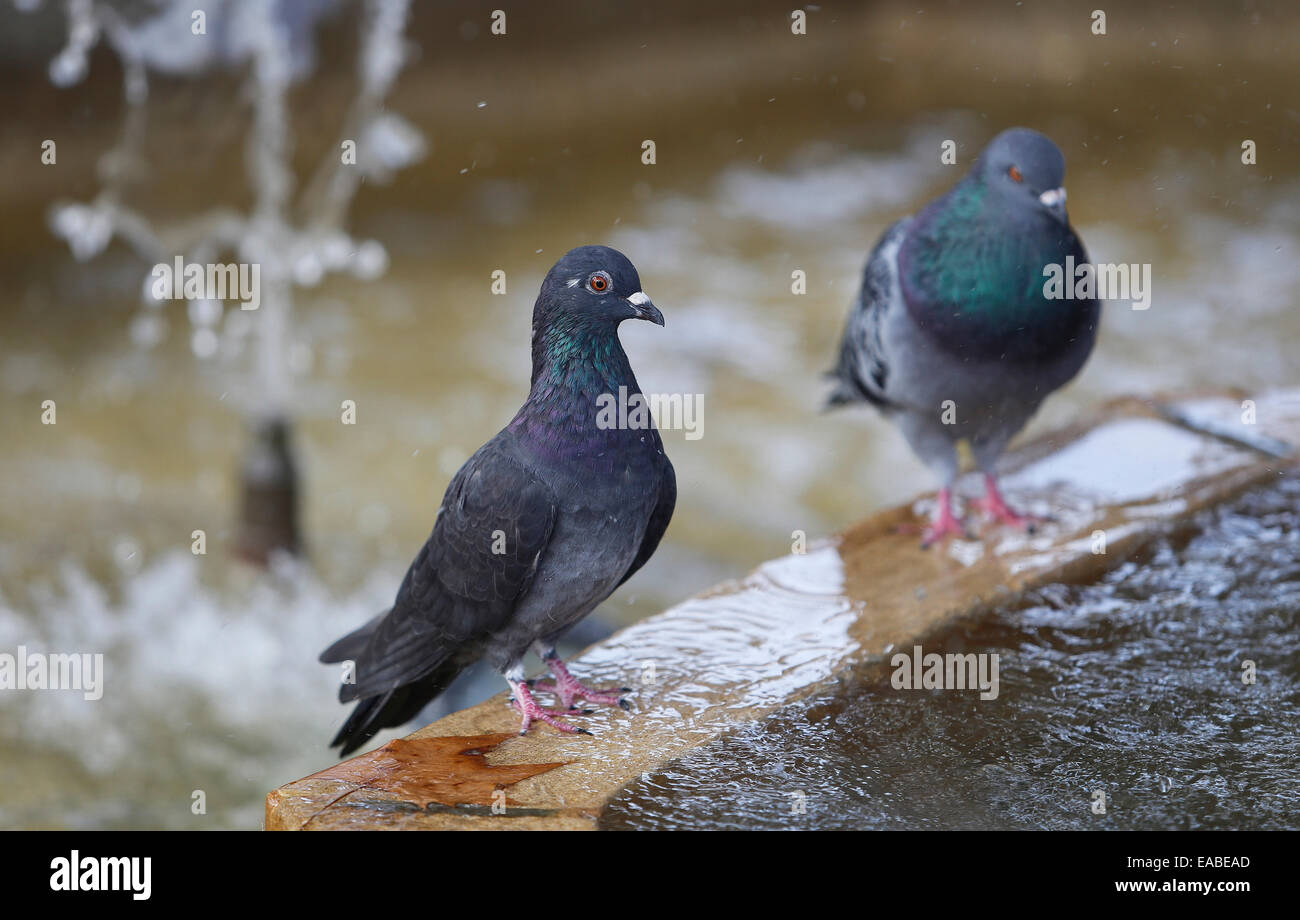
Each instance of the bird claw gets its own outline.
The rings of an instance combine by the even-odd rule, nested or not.
[[[934,519],[930,526],[924,531],[921,545],[922,549],[927,549],[937,542],[950,536],[957,536],[963,538],[968,538],[964,523],[952,513],[951,492],[945,487],[939,492],[937,512]]]
[[[1049,519],[1017,512],[1007,504],[998,487],[995,478],[986,477],[986,495],[974,501],[975,508],[999,524],[1023,529],[1032,534],[1036,531],[1037,525]]]
[[[566,709],[574,709],[574,700],[581,699],[587,702],[629,709],[631,708],[621,696],[621,692],[627,692],[627,688],[608,688],[604,690],[589,689],[570,676],[568,680],[544,681],[536,681],[533,685],[533,689],[555,694]]]
[[[586,702],[618,707],[630,712],[630,706],[621,694],[630,692],[631,688],[626,687],[608,688],[601,690],[590,689],[574,678],[560,658],[552,656],[545,660],[555,679],[550,681],[536,680],[528,682],[529,686],[542,691],[555,694],[565,709],[572,709],[575,698]]]
[[[921,545],[923,549],[928,549],[936,543],[949,537],[957,537],[968,540],[969,536],[962,522],[958,519],[950,515],[945,519],[941,518],[925,529]]]
[[[977,510],[997,523],[1010,526],[1031,529],[1038,520],[1032,516],[1019,513],[1002,503],[985,499],[977,499],[974,504]]]
[[[526,683],[520,682],[515,688],[515,694],[510,701],[512,706],[521,712],[522,720],[519,735],[525,735],[534,721],[540,721],[564,733],[592,735],[590,731],[570,724],[562,719],[561,715],[590,714],[592,710],[573,712],[563,712],[542,707],[533,698]]]

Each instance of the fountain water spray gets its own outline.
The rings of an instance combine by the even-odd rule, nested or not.
[[[295,406],[292,370],[288,364],[295,287],[315,287],[328,272],[346,272],[364,281],[384,272],[389,257],[381,242],[355,240],[345,229],[352,201],[363,180],[382,181],[425,156],[426,143],[418,129],[382,106],[409,54],[404,35],[410,0],[247,0],[209,0],[202,12],[179,0],[140,5],[106,0],[67,0],[67,44],[49,65],[50,80],[63,87],[79,83],[89,71],[89,52],[103,40],[122,61],[125,113],[121,139],[98,161],[102,187],[90,202],[56,202],[49,223],[80,262],[98,256],[115,237],[128,244],[150,267],[179,259],[204,266],[231,256],[242,266],[258,266],[260,295],[253,321],[228,321],[223,301],[205,296],[190,303],[191,349],[201,361],[218,357],[234,364],[247,353],[249,386],[238,401],[248,420],[253,442],[243,464],[239,552],[260,563],[276,550],[299,551],[297,473],[290,445]],[[147,172],[144,153],[150,73],[197,79],[223,71],[245,70],[253,117],[246,143],[246,173],[254,201],[247,214],[223,205],[176,220],[136,211],[127,201],[127,189]],[[287,102],[290,86],[314,72],[314,32],[326,16],[346,7],[355,7],[362,24],[355,91],[337,142],[325,150],[309,181],[298,195],[291,163],[293,140]],[[162,300],[150,292],[155,278],[145,268],[143,310],[132,325],[132,338],[144,347],[163,337]],[[36,9],[41,0],[27,0],[21,8]]]

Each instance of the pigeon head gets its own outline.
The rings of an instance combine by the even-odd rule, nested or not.
[[[592,245],[575,248],[562,257],[550,270],[543,282],[534,313],[534,328],[554,323],[596,329],[603,327],[612,330],[625,319],[641,319],[663,326],[664,318],[642,289],[637,270],[625,255],[607,246]]]
[[[624,254],[606,246],[585,246],[571,250],[553,266],[544,279],[534,308],[532,325],[533,391],[553,392],[552,383],[589,393],[616,392],[621,385],[634,390],[636,382],[616,332],[625,319],[643,319],[662,326],[665,318],[641,289],[639,274]]]
[[[1027,128],[1011,128],[997,135],[983,151],[973,171],[993,193],[1005,202],[1023,207],[1044,210],[1060,221],[1067,221],[1064,181],[1065,159],[1059,148],[1045,135]]]
[[[1091,301],[1046,296],[1044,286],[1045,266],[1087,262],[1086,251],[1070,226],[1065,206],[1064,155],[1048,137],[1026,128],[1012,128],[997,135],[982,152],[967,177],[916,215],[897,253],[900,285],[912,317],[946,348],[973,360],[1032,361],[1078,336],[1096,314]]]

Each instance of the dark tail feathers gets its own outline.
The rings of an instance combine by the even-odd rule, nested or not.
[[[409,722],[431,701],[445,691],[463,669],[461,662],[451,661],[444,664],[426,677],[382,694],[359,700],[344,724],[331,742],[330,747],[341,746],[339,755],[345,757],[357,750],[384,728],[397,727]]]
[[[828,411],[846,405],[863,401],[863,397],[858,388],[848,381],[847,382],[837,369],[823,373],[824,378],[832,382],[833,386],[822,407],[823,411]]]
[[[323,663],[338,663],[350,660],[354,661],[358,658],[368,642],[370,637],[379,624],[390,611],[385,610],[361,627],[346,635],[336,641],[319,655],[318,660]]]
[[[400,726],[414,718],[425,705],[443,692],[464,668],[459,661],[448,661],[423,678],[381,694],[360,699],[331,743],[331,747],[341,746],[340,756],[346,756],[354,752],[384,728]],[[336,641],[318,657],[322,663],[335,663],[359,660],[374,631],[389,611],[384,611],[363,626]]]

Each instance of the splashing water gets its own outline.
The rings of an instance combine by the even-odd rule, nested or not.
[[[93,652],[105,654],[103,698],[91,701],[75,690],[33,690],[0,692],[0,756],[8,784],[24,791],[0,803],[0,826],[75,827],[244,828],[260,826],[262,799],[272,776],[287,780],[330,764],[334,759],[324,745],[343,712],[335,701],[339,672],[314,663],[313,651],[385,607],[401,572],[377,572],[347,597],[334,596],[302,565],[280,559],[272,576],[235,591],[204,585],[199,557],[177,550],[144,567],[113,596],[85,570],[70,562],[61,567],[58,587],[34,593],[34,609],[19,611],[0,599],[0,649],[25,645],[29,652]],[[191,811],[195,791],[205,793],[206,815]]]

